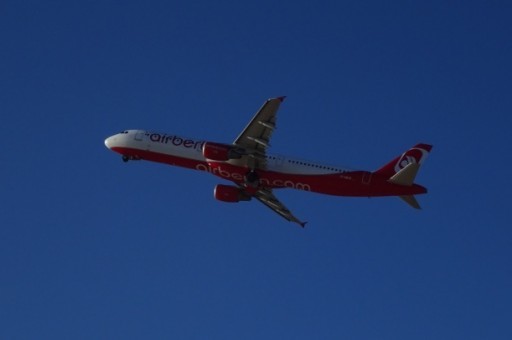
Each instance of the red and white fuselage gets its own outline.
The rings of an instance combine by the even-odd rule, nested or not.
[[[357,171],[276,155],[266,155],[266,162],[267,166],[265,170],[257,169],[260,186],[271,189],[288,188],[339,196],[391,196],[414,195],[426,193],[426,189],[419,185],[406,186],[394,184],[388,181],[389,178],[381,177],[376,173],[367,171]],[[152,161],[206,172],[243,186],[245,182],[245,176],[251,170],[246,166],[239,165],[237,160],[219,161],[206,159],[203,154],[203,148],[207,141],[166,134],[156,133],[139,130],[127,130],[106,139],[105,143],[108,148],[130,159]]]

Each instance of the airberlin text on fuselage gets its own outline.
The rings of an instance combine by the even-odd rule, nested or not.
[[[171,143],[176,146],[182,146],[186,148],[191,148],[201,150],[204,143],[204,141],[195,141],[190,139],[186,139],[176,136],[163,135],[156,133],[152,133],[149,137],[152,142],[167,144]]]
[[[263,177],[259,180],[261,185],[269,187],[277,187],[284,188],[282,187],[290,188],[307,191],[311,191],[311,188],[309,184],[300,183],[289,180],[277,179],[271,179]],[[231,172],[224,170],[220,167],[211,167],[204,164],[198,164],[195,168],[201,171],[205,171],[226,179],[241,183],[244,182],[244,176],[240,174],[235,172]]]

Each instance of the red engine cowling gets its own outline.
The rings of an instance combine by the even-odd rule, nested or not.
[[[205,142],[203,146],[202,152],[204,157],[211,160],[218,161],[226,161],[232,159],[236,159],[241,158],[242,154],[239,150],[231,145],[222,144],[209,142]]]
[[[235,203],[242,201],[248,201],[252,198],[243,192],[240,188],[234,186],[226,185],[222,185],[220,184],[215,187],[214,192],[214,196],[216,199],[224,202]]]

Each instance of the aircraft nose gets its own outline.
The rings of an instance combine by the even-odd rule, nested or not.
[[[111,149],[112,148],[115,137],[116,136],[112,136],[107,138],[106,138],[104,142],[106,147],[109,149]]]

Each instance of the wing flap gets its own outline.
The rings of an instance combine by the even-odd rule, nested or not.
[[[278,200],[276,196],[269,190],[260,190],[253,196],[257,199],[262,203],[281,216],[287,220],[298,224],[304,228],[307,222],[303,222],[296,218],[286,206]]]

